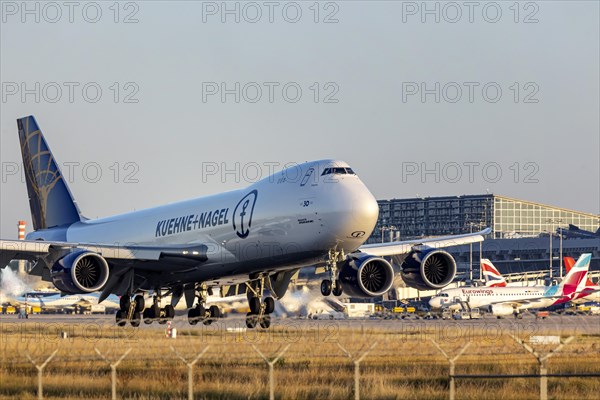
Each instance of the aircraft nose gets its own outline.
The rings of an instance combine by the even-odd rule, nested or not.
[[[365,185],[355,177],[350,177],[346,179],[336,181],[323,186],[323,190],[326,191],[320,214],[331,236],[331,241],[340,245],[347,251],[353,251],[368,239],[372,232],[378,219],[379,209],[377,201]]]
[[[363,226],[368,235],[376,225],[379,213],[379,207],[375,198],[367,188],[363,187],[362,189],[353,191],[352,214],[357,224]]]

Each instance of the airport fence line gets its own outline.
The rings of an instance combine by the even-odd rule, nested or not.
[[[52,351],[52,346],[44,346],[35,354],[30,344],[25,345],[23,353],[5,358],[0,366],[4,370],[23,370],[32,365],[37,369],[37,399],[44,399],[43,381],[51,376],[52,371],[48,371],[48,367],[59,362],[66,366],[81,364],[98,365],[99,370],[109,368],[111,379],[111,399],[118,399],[118,386],[117,371],[119,367],[128,363],[144,366],[154,365],[156,369],[168,369],[173,366],[184,364],[187,368],[187,397],[202,396],[202,385],[194,389],[195,378],[201,369],[215,363],[238,365],[254,365],[258,368],[262,361],[268,366],[268,397],[274,400],[276,396],[275,370],[281,363],[284,356],[288,357],[285,362],[308,359],[322,364],[343,367],[345,358],[352,362],[354,373],[352,394],[355,400],[361,399],[361,363],[366,362],[385,364],[391,359],[386,350],[386,342],[382,346],[379,341],[369,341],[343,345],[339,342],[335,343],[338,351],[332,346],[326,351],[309,353],[301,346],[294,350],[294,344],[278,343],[275,349],[272,342],[268,349],[260,348],[254,343],[237,343],[234,351],[224,351],[216,348],[221,344],[217,341],[206,345],[201,349],[197,349],[198,344],[186,343],[182,346],[175,347],[177,341],[172,339],[167,349],[163,342],[156,346],[143,346],[132,353],[134,347],[117,346],[100,349],[101,346],[93,346],[94,354],[86,354],[70,351],[69,347],[58,344]],[[451,351],[443,349],[448,345],[429,338],[433,352],[418,355],[417,359],[419,363],[439,364],[440,354],[445,358],[449,366],[447,373],[448,398],[452,400],[456,398],[456,380],[489,379],[539,378],[540,382],[539,398],[544,400],[548,398],[548,378],[566,378],[570,377],[589,378],[600,378],[600,373],[548,373],[548,362],[550,358],[562,352],[575,340],[574,335],[562,340],[557,347],[550,348],[544,347],[545,351],[536,350],[522,339],[511,335],[511,339],[525,351],[521,353],[534,355],[539,367],[537,373],[510,374],[506,373],[482,374],[456,373],[456,368],[463,356],[477,356],[478,352],[466,352],[474,347],[472,341],[467,341]],[[520,354],[514,350],[498,353],[513,357]],[[582,354],[580,350],[570,355]],[[156,367],[158,361],[162,362],[162,366]],[[280,394],[279,398],[286,398]]]

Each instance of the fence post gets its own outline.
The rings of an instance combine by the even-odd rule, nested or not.
[[[270,362],[266,356],[262,353],[253,343],[252,346],[257,353],[262,357],[267,364],[269,368],[269,396],[270,400],[274,400],[274,365],[288,349],[291,345],[289,344],[272,360]]]
[[[362,361],[368,354],[377,344],[377,342],[374,342],[358,359],[354,359],[350,353],[346,349],[342,347],[340,343],[337,343],[338,347],[345,353],[348,358],[352,360],[354,364],[354,396],[355,400],[360,400],[360,364]]]
[[[194,361],[189,362],[175,350],[173,346],[171,346],[171,350],[185,363],[188,369],[188,400],[193,400],[194,396],[193,387],[193,368],[194,366],[204,354],[208,350],[209,346],[207,346],[192,360]]]
[[[542,355],[535,351],[534,349],[519,338],[512,335],[510,335],[514,340],[530,353],[537,359],[539,365],[540,385],[540,400],[548,400],[548,389],[547,366],[547,360],[562,349],[566,345],[573,341],[575,337],[571,336],[561,342],[561,344],[553,350],[552,350],[545,355]]]
[[[43,386],[42,382],[43,378],[43,371],[46,366],[52,359],[56,354],[59,350],[57,348],[45,361],[42,365],[37,365],[36,363],[31,357],[28,353],[26,355],[30,362],[35,366],[38,371],[38,399],[41,400],[43,399]]]
[[[96,353],[105,361],[109,363],[111,370],[111,396],[112,400],[116,400],[117,396],[116,395],[116,369],[121,362],[129,353],[132,349],[130,348],[114,363],[107,359],[96,347],[95,349]]]
[[[471,342],[467,342],[467,343],[459,352],[455,357],[451,358],[439,345],[439,344],[432,339],[430,339],[431,341],[448,361],[449,363],[449,400],[455,400],[455,363],[463,354],[469,346],[470,346]]]

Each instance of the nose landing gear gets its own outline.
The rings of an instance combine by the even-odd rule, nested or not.
[[[334,296],[341,296],[343,292],[341,284],[338,278],[339,276],[339,272],[337,267],[337,263],[345,260],[345,256],[343,250],[338,252],[333,249],[329,251],[326,267],[325,267],[329,274],[329,279],[322,280],[321,287],[321,294],[324,296],[328,296],[333,293]]]

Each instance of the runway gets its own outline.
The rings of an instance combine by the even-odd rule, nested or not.
[[[557,335],[561,336],[580,335],[600,335],[600,316],[576,315],[552,315],[545,319],[537,319],[532,315],[526,315],[521,319],[509,318],[499,319],[487,315],[480,319],[464,320],[418,319],[414,318],[401,320],[367,319],[351,319],[321,320],[294,318],[274,318],[270,330],[276,332],[288,332],[295,335],[316,332],[327,332],[331,335],[342,335],[346,332],[360,333],[371,332],[412,336],[423,334],[428,336],[445,337],[472,335],[494,336],[510,334],[519,336],[528,335]],[[109,330],[117,333],[121,331],[130,333],[138,331],[146,335],[155,332],[163,333],[169,326],[155,322],[151,324],[142,323],[139,328],[126,327],[120,328],[114,324],[114,315],[79,315],[44,314],[40,315],[30,315],[28,319],[20,319],[15,315],[0,315],[1,334],[5,336],[24,330],[47,334],[51,332],[79,332],[92,339],[94,332]],[[270,331],[261,329],[246,329],[244,316],[236,315],[221,319],[208,326],[200,324],[195,326],[189,325],[185,316],[181,315],[175,317],[170,326],[178,331],[180,335],[197,335],[203,332],[209,332],[213,335],[257,331]]]

